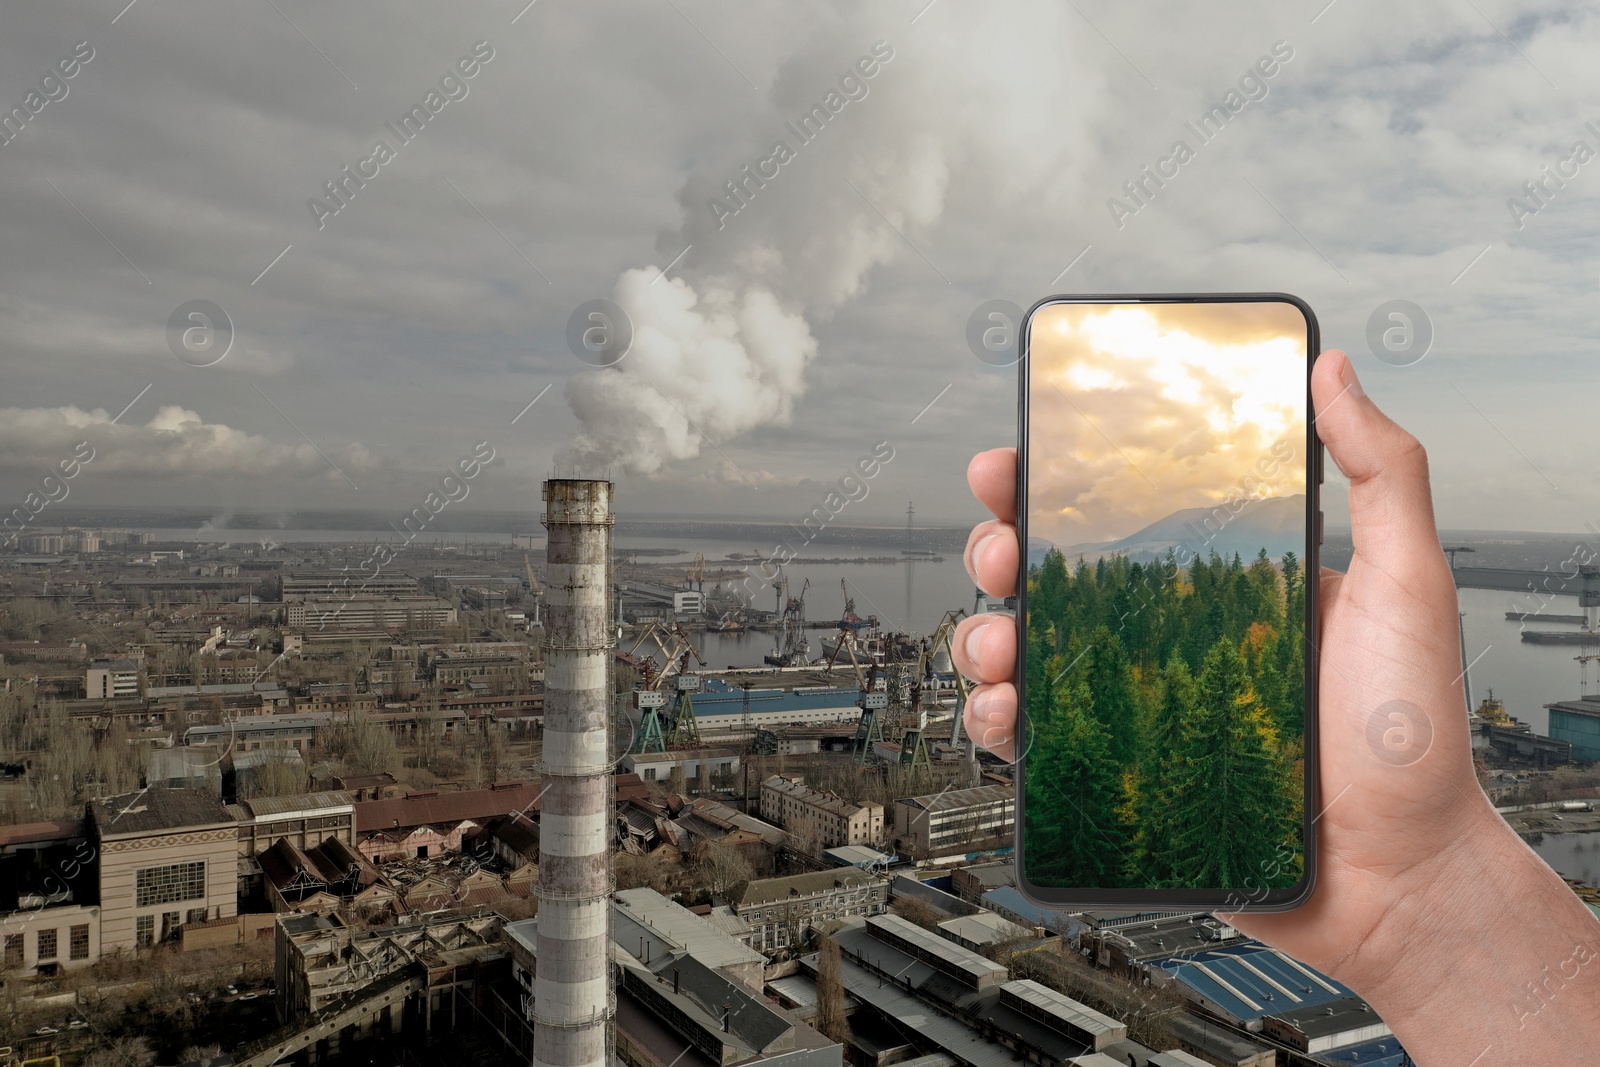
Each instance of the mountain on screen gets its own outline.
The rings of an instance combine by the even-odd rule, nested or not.
[[[1306,497],[1302,494],[1253,500],[1231,517],[1226,508],[1191,508],[1178,510],[1117,541],[1076,544],[1061,549],[1069,561],[1081,555],[1090,561],[1104,555],[1125,555],[1139,559],[1164,557],[1167,551],[1186,544],[1191,552],[1207,556],[1214,550],[1226,559],[1236,552],[1248,563],[1264,546],[1271,557],[1278,560],[1286,550],[1305,556]],[[1030,536],[1028,550],[1029,566],[1040,564],[1052,543]]]

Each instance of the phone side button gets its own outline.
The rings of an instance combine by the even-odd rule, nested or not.
[[[1316,542],[1319,546],[1323,544],[1323,513],[1319,508],[1316,515]]]

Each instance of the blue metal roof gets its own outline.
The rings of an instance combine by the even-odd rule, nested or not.
[[[1164,970],[1235,1018],[1246,1022],[1293,1009],[1314,1006],[1357,995],[1346,986],[1260,943],[1248,942],[1227,947],[1154,960],[1149,964]]]
[[[856,703],[862,692],[857,686],[818,686],[800,688],[793,692],[780,689],[751,689],[748,694],[750,711],[760,713],[831,709],[846,709],[857,713]],[[741,714],[745,707],[745,690],[714,676],[706,676],[703,681],[701,691],[692,696],[696,715]]]

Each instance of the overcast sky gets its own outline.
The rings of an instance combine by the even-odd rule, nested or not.
[[[471,507],[539,510],[538,481],[552,471],[615,476],[624,513],[800,516],[881,440],[895,449],[848,521],[946,520],[973,518],[961,474],[973,450],[1015,442],[1014,369],[970,350],[967,320],[985,300],[1027,305],[1052,292],[1284,290],[1310,302],[1330,345],[1350,350],[1369,391],[1428,445],[1445,526],[1577,531],[1600,517],[1587,425],[1599,371],[1600,261],[1596,248],[1600,131],[1600,13],[1518,0],[1189,4],[884,2],[871,5],[692,0],[443,4],[97,0],[12,7],[0,43],[0,109],[22,108],[0,153],[0,491],[7,511],[85,439],[95,454],[70,485],[76,503],[198,505],[216,510],[362,507],[407,512],[482,440],[498,457],[471,484]],[[613,367],[594,368],[569,350],[568,320],[580,305],[605,298],[628,310],[633,346]],[[1367,342],[1369,317],[1391,299],[1419,304],[1436,332],[1429,352],[1376,357]],[[221,306],[235,334],[220,362],[214,348],[173,354],[168,317],[196,299]],[[427,119],[408,141],[396,132],[415,104]],[[1219,133],[1199,123],[1214,106],[1229,117]],[[323,188],[336,178],[354,193],[342,205]]]
[[[1060,546],[1122,539],[1183,508],[1211,508],[1225,521],[1247,501],[1292,497],[1305,492],[1305,318],[1291,303],[1278,301],[1147,306],[1056,304],[1041,309],[1032,322],[1029,349],[1033,395],[1030,402],[1029,534]]]

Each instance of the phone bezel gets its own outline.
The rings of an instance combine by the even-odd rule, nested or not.
[[[1309,378],[1320,349],[1319,327],[1314,313],[1305,301],[1288,293],[1260,293],[1055,295],[1039,300],[1028,309],[1018,329],[1018,423],[1016,521],[1020,549],[1016,597],[1017,654],[1014,678],[1018,696],[1015,738],[1022,751],[1013,768],[1015,787],[1015,851],[1017,887],[1024,897],[1038,906],[1066,910],[1133,905],[1188,908],[1228,913],[1288,911],[1305,902],[1314,893],[1317,869],[1316,822],[1319,754],[1317,701],[1321,527],[1320,490],[1323,477],[1323,448],[1316,431]],[[1029,398],[1028,343],[1034,316],[1042,308],[1057,304],[1185,304],[1283,302],[1300,310],[1306,324],[1306,549],[1303,561],[1306,598],[1305,638],[1303,861],[1302,879],[1292,887],[1252,889],[1065,888],[1035,885],[1027,879],[1025,856],[1026,751],[1027,727],[1024,715],[1028,552],[1027,473]]]

